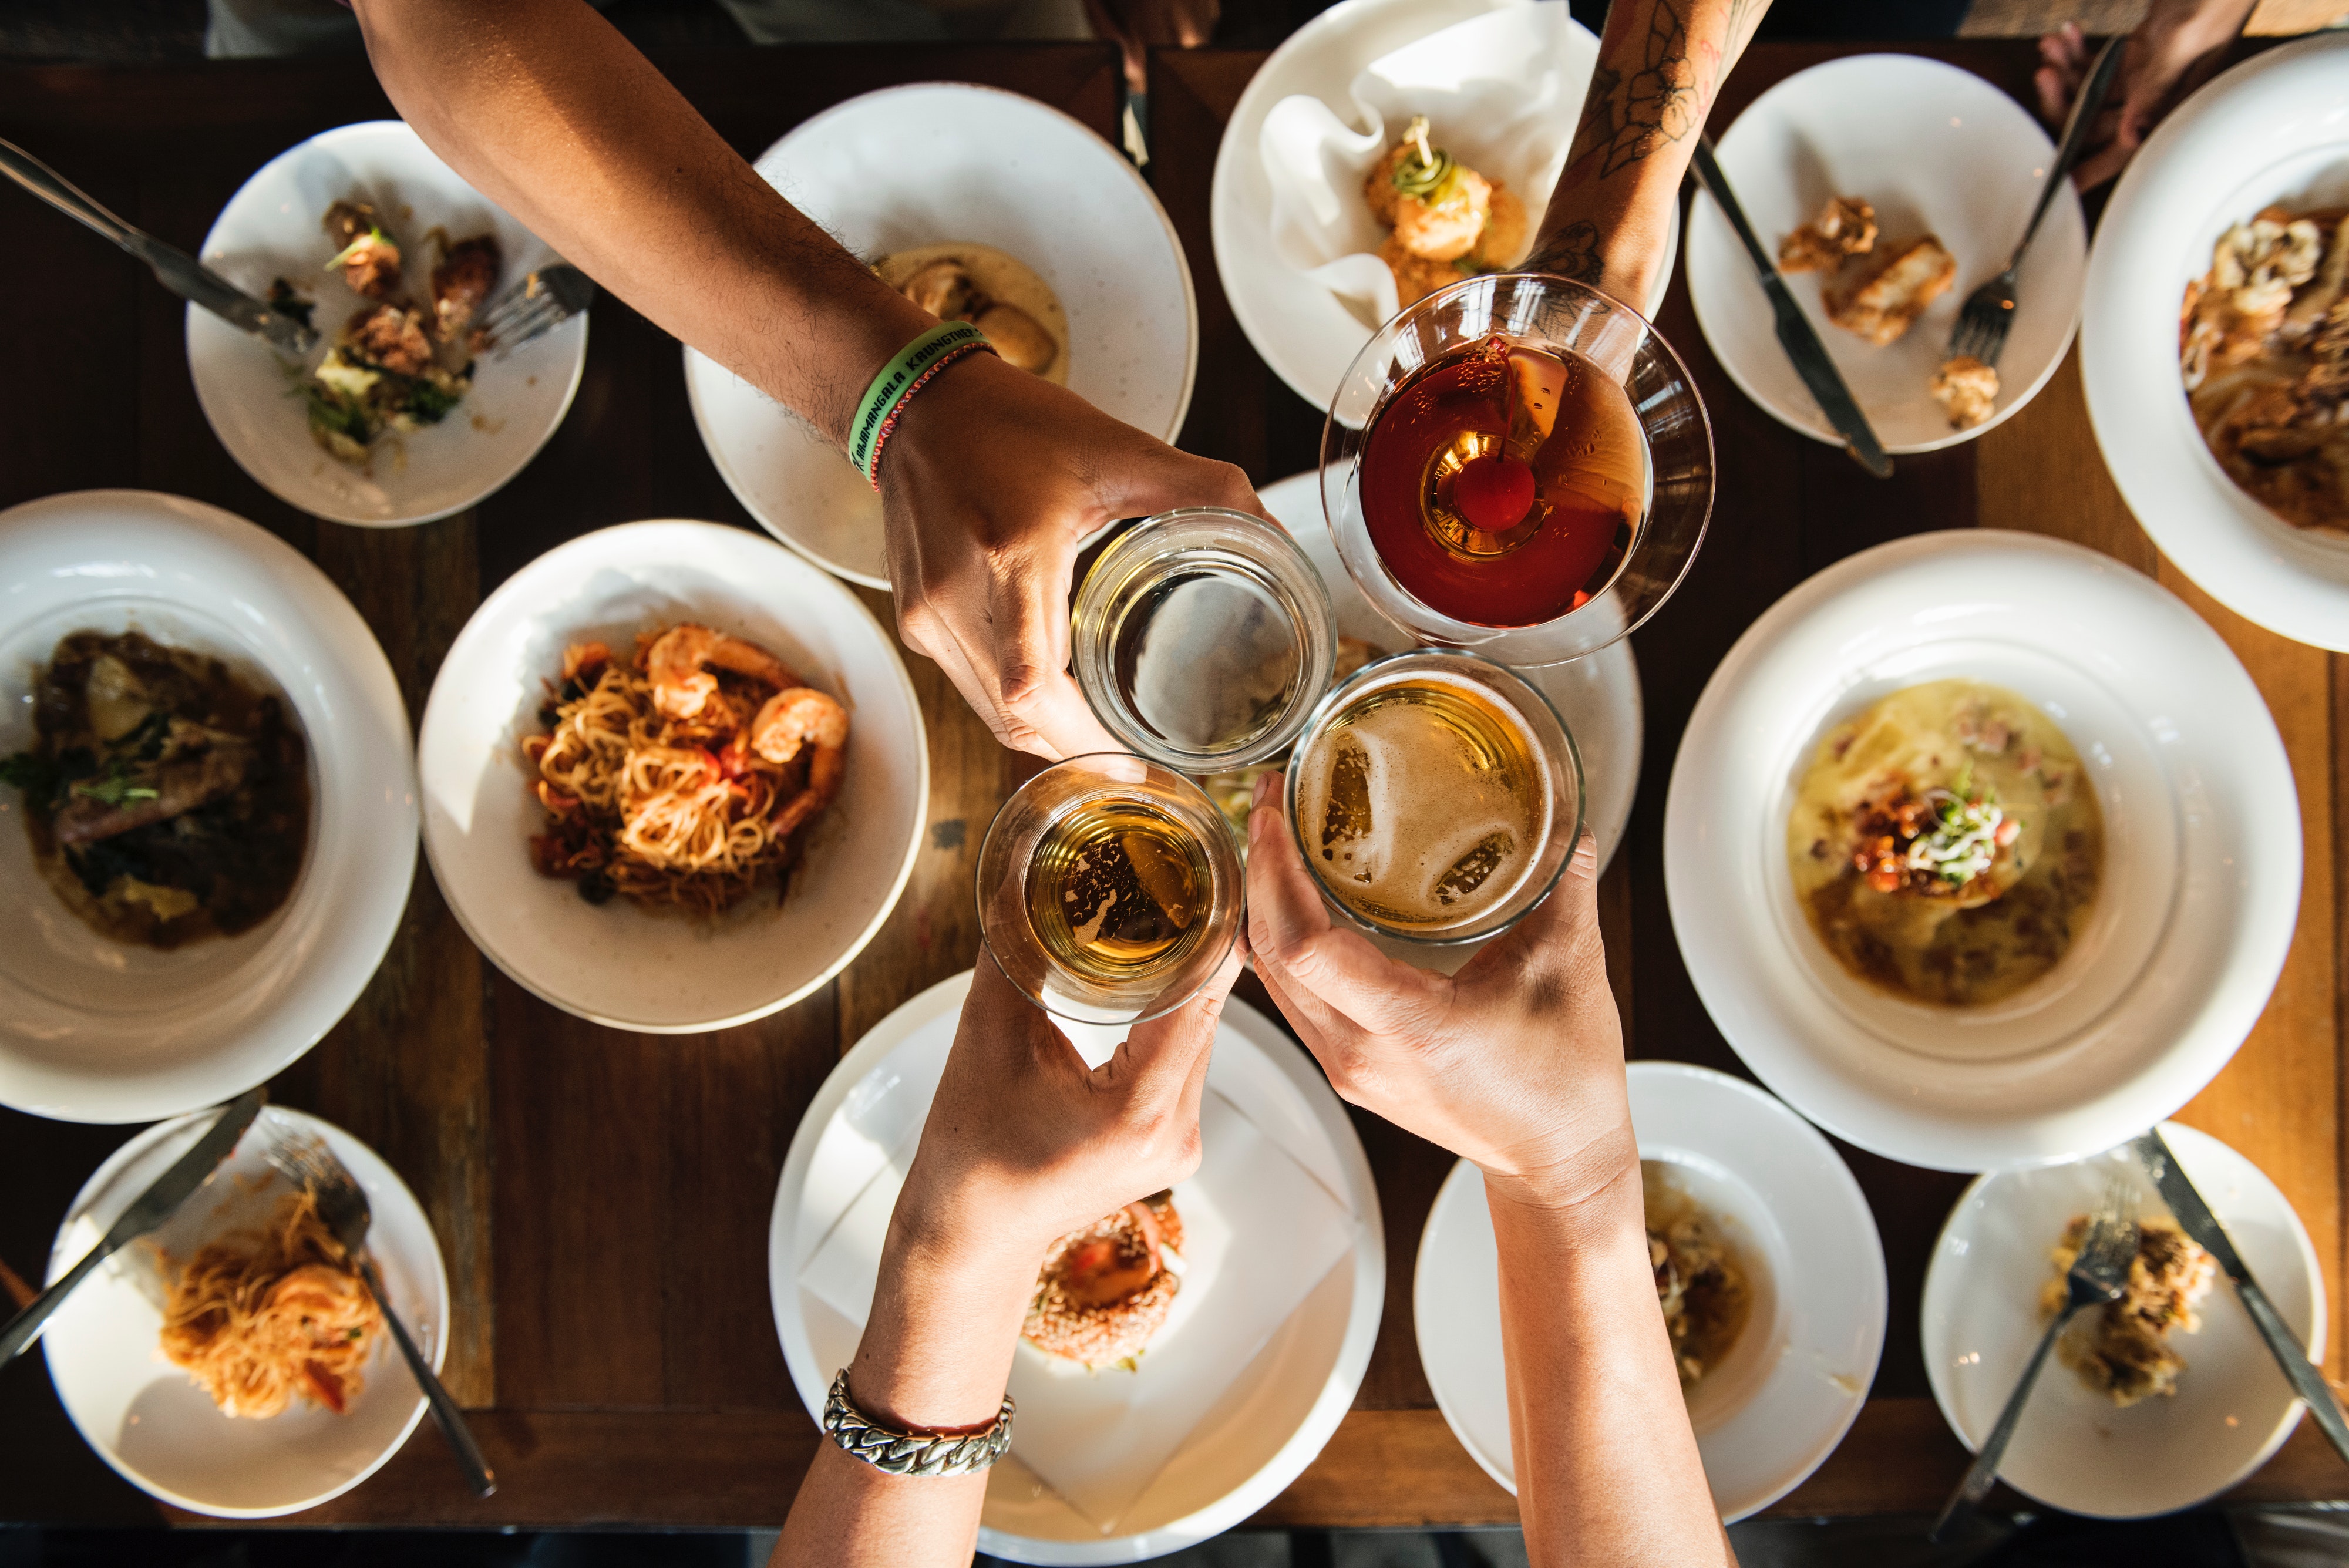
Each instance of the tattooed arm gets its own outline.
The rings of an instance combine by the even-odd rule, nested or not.
[[[1612,0],[1578,130],[1527,266],[1575,278],[1643,309],[1677,210],[1677,190],[1721,82],[1753,36],[1770,0]]]

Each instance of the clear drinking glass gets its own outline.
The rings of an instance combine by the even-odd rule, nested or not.
[[[1096,753],[1062,760],[1021,785],[997,813],[983,845],[976,878],[978,914],[987,948],[1013,983],[1047,1012],[1082,1023],[1122,1025],[1157,1017],[1183,1004],[1214,974],[1234,946],[1244,900],[1243,871],[1232,836],[1212,801],[1191,781],[1147,760],[1121,753]]]
[[[1509,670],[1475,654],[1424,648],[1373,661],[1329,692],[1317,705],[1288,763],[1287,789],[1291,826],[1299,851],[1331,910],[1363,930],[1413,946],[1444,947],[1484,940],[1505,930],[1547,896],[1572,853],[1584,824],[1583,774],[1573,736],[1543,693]]]
[[[1683,578],[1703,538],[1714,487],[1710,427],[1699,396],[1674,351],[1638,313],[1592,288],[1558,276],[1519,273],[1468,278],[1408,306],[1378,332],[1349,368],[1330,410],[1321,445],[1321,485],[1326,517],[1347,570],[1376,608],[1431,646],[1470,649],[1509,666],[1532,667],[1560,663],[1591,653],[1628,634],[1659,608]],[[1645,450],[1644,505],[1627,542],[1598,557],[1598,569],[1581,603],[1537,624],[1512,625],[1436,609],[1400,579],[1373,540],[1363,505],[1363,464],[1372,431],[1420,371],[1498,338],[1505,348],[1528,348],[1618,385]],[[1494,548],[1452,557],[1479,563],[1522,548],[1528,541],[1506,533],[1488,536]]]

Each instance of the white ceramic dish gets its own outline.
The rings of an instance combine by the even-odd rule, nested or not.
[[[309,748],[313,804],[307,861],[286,903],[254,929],[166,951],[121,946],[81,923],[40,879],[14,788],[0,794],[0,1102],[44,1116],[99,1123],[153,1120],[230,1097],[277,1073],[312,1046],[349,1008],[382,961],[403,912],[415,863],[416,784],[407,714],[388,664],[367,625],[318,567],[270,534],[228,513],[182,498],[137,491],[92,491],[49,497],[0,512],[0,756],[33,744],[32,687],[60,638],[78,630],[140,630],[168,644],[210,652],[285,695]]]
[[[1367,1365],[1383,1301],[1385,1261],[1375,1184],[1346,1113],[1311,1061],[1270,1022],[1237,1001],[1224,1013],[1208,1073],[1208,1106],[1238,1138],[1208,1127],[1200,1174],[1174,1189],[1193,1262],[1174,1313],[1134,1372],[1113,1369],[1093,1376],[1021,1346],[1012,1378],[1024,1428],[1067,1429],[1072,1412],[1090,1412],[1103,1447],[1154,1441],[1173,1453],[1108,1525],[1098,1524],[1030,1469],[1021,1438],[991,1474],[978,1548],[990,1555],[1035,1563],[1123,1563],[1161,1555],[1225,1531],[1264,1506],[1309,1464],[1348,1410]],[[872,1221],[866,1189],[901,1175],[936,1090],[970,980],[968,972],[933,987],[893,1012],[841,1060],[802,1120],[782,1170],[770,1236],[771,1286],[777,1326],[796,1387],[812,1415],[820,1410],[833,1373],[849,1360],[863,1328],[809,1283],[809,1265],[831,1252],[845,1216]],[[1220,1234],[1229,1254],[1263,1262],[1290,1249],[1336,1260],[1309,1290],[1292,1281],[1295,1305],[1252,1355],[1241,1342],[1221,1366],[1186,1367],[1184,1343],[1218,1337],[1217,1319],[1262,1306],[1227,1260],[1220,1274],[1202,1280],[1203,1254]],[[1301,1233],[1291,1204],[1216,1201],[1247,1143],[1322,1216]]]
[[[1883,244],[1933,232],[1957,260],[1957,280],[1897,342],[1879,348],[1826,320],[1817,273],[1786,279],[1886,450],[1897,455],[1934,451],[1976,438],[2027,403],[2063,359],[2079,318],[2085,256],[2085,228],[2077,198],[2067,191],[2052,204],[2018,275],[2016,315],[1998,366],[2002,388],[1988,421],[1955,431],[1928,389],[1966,295],[2002,269],[2026,223],[2055,149],[2023,107],[1970,71],[1911,56],[1881,54],[1842,58],[1796,73],[1763,94],[1719,138],[1719,161],[1755,231],[1767,246],[1815,215],[1831,194],[1863,196],[1876,206]],[[1708,195],[1698,194],[1689,215],[1688,273],[1692,304],[1709,346],[1738,387],[1779,421],[1830,445],[1842,445],[1775,336],[1771,308],[1749,257]]]
[[[1854,1421],[1874,1376],[1887,1325],[1888,1293],[1880,1238],[1858,1185],[1827,1140],[1768,1094],[1727,1075],[1678,1063],[1632,1062],[1626,1071],[1641,1160],[1669,1163],[1671,1182],[1714,1218],[1748,1266],[1755,1297],[1747,1326],[1723,1360],[1690,1393],[1689,1409],[1715,1504],[1725,1522],[1746,1517],[1789,1492],[1822,1463]],[[1501,1485],[1516,1492],[1499,1315],[1496,1249],[1481,1173],[1466,1159],[1456,1163],[1430,1213],[1413,1272],[1413,1310],[1420,1357],[1446,1422],[1477,1463]]]
[[[740,529],[701,522],[659,521],[618,525],[572,540],[532,562],[486,599],[456,639],[436,681],[419,733],[427,852],[453,912],[474,942],[512,978],[547,1002],[600,1023],[647,1033],[693,1033],[740,1023],[787,1007],[839,972],[870,939],[895,904],[910,873],[927,806],[928,761],[921,711],[893,639],[847,588],[767,539]],[[637,633],[692,619],[760,644],[844,705],[853,721],[841,793],[819,821],[779,909],[771,892],[748,898],[709,923],[617,900],[588,905],[572,882],[540,877],[529,861],[528,840],[544,822],[522,752],[568,644],[598,639],[626,657]]]
[[[2188,1508],[2230,1488],[2271,1457],[2300,1419],[2303,1409],[2229,1282],[2221,1276],[2200,1304],[2201,1330],[2171,1337],[2187,1364],[2172,1395],[2119,1409],[2052,1357],[2035,1386],[1999,1472],[2001,1480],[2039,1501],[2079,1515],[2137,1517]],[[2134,1180],[2146,1213],[2166,1212],[2154,1189],[2125,1148],[2071,1165],[1982,1176],[1968,1188],[1945,1223],[1926,1274],[1921,1311],[1921,1346],[1935,1398],[1951,1428],[1976,1449],[1997,1417],[2044,1328],[2037,1294],[2054,1272],[2048,1252],[2071,1218],[2088,1211],[2116,1168]],[[2326,1339],[2323,1285],[2315,1251],[2292,1207],[2262,1172],[2227,1145],[2190,1127],[2164,1123],[2160,1132],[2290,1328],[2318,1360]]]
[[[1619,639],[1592,657],[1560,665],[1517,671],[1552,701],[1575,739],[1583,768],[1586,821],[1596,838],[1602,870],[1620,842],[1636,792],[1642,753],[1644,713],[1638,668],[1628,639]],[[1323,515],[1319,475],[1308,472],[1267,486],[1257,493],[1268,511],[1291,535],[1312,562],[1328,591],[1339,634],[1370,642],[1382,653],[1404,651],[1417,643],[1410,633],[1381,617],[1346,574]]]
[[[60,1403],[91,1448],[126,1480],[168,1504],[222,1518],[268,1518],[316,1506],[360,1484],[400,1448],[426,1412],[425,1397],[386,1333],[365,1369],[362,1389],[343,1416],[299,1401],[275,1418],[230,1418],[158,1349],[164,1285],[150,1248],[142,1241],[95,1270],[45,1327],[41,1341]],[[445,1356],[450,1300],[444,1264],[429,1221],[409,1188],[374,1151],[342,1129],[298,1111],[271,1106],[213,1176],[152,1239],[169,1256],[182,1260],[209,1239],[264,1223],[287,1188],[261,1153],[271,1136],[321,1137],[367,1193],[373,1216],[368,1246],[393,1305],[436,1371]],[[115,1152],[82,1187],[57,1233],[47,1276],[53,1282],[81,1258],[124,1210],[213,1123],[217,1114],[204,1110],[146,1129]]]
[[[2217,235],[2271,202],[2336,207],[2349,202],[2349,35],[2332,32],[2265,52],[2211,82],[2164,121],[2128,166],[2105,213],[2088,270],[2086,310],[2082,324],[2082,370],[2089,410],[2105,459],[2132,511],[2165,554],[2205,590],[2237,612],[2284,636],[2320,647],[2349,650],[2349,536],[2293,528],[2235,486],[2208,451],[2185,400],[2178,363],[2178,316],[2186,285],[2207,271]]]
[[[342,463],[324,452],[308,431],[301,377],[292,358],[192,304],[186,309],[186,353],[198,398],[215,433],[242,468],[282,500],[323,519],[367,526],[396,526],[431,521],[473,505],[504,485],[533,459],[564,420],[583,374],[588,320],[581,314],[502,360],[480,359],[471,390],[447,421],[419,431],[380,438],[365,470]],[[437,225],[457,239],[493,231],[503,255],[499,288],[555,257],[545,244],[457,175],[401,120],[359,122],[320,133],[273,160],[247,181],[216,219],[201,249],[203,263],[252,295],[265,296],[280,275],[316,303],[314,319],[322,337],[299,369],[314,368],[362,300],[324,267],[338,248],[322,229],[323,214],[336,200],[358,199],[374,205],[402,244],[409,295],[425,300],[436,253],[426,234]]]
[[[1074,119],[1017,93],[965,84],[926,83],[888,88],[854,98],[801,124],[759,158],[757,172],[854,253],[869,260],[915,246],[953,242],[985,244],[1021,259],[1044,278],[1066,310],[1071,336],[1067,386],[1105,412],[1171,443],[1187,412],[1197,359],[1197,311],[1183,247],[1154,194],[1118,151]],[[778,538],[832,572],[871,587],[889,587],[879,498],[840,452],[769,396],[696,350],[685,350],[686,382],[698,427],[718,469],[750,514]]]
[[[1350,83],[1371,62],[1449,26],[1529,0],[1341,0],[1299,29],[1272,54],[1242,93],[1219,145],[1211,187],[1211,234],[1220,282],[1237,319],[1254,348],[1296,393],[1319,409],[1330,406],[1348,368],[1374,333],[1330,290],[1284,263],[1274,251],[1271,227],[1272,194],[1258,150],[1265,119],[1275,105],[1295,93],[1317,97],[1351,124]],[[1652,317],[1668,288],[1679,242],[1677,223],[1671,229],[1653,294],[1643,308]],[[1523,192],[1530,224],[1537,228],[1549,192]],[[1582,35],[1595,61],[1595,42],[1575,24]]]
[[[1685,731],[1666,806],[1664,873],[1675,932],[1695,986],[1715,1023],[1755,1075],[1795,1109],[1846,1140],[1909,1164],[1968,1171],[2064,1161],[2125,1139],[2180,1106],[2229,1060],[2258,1017],[2280,971],[2298,916],[2301,857],[2298,801],[2287,757],[2258,690],[2211,628],[2152,580],[2084,547],[2023,534],[1966,529],[1911,537],[1860,553],[1800,584],[1751,627],[1713,674]],[[1795,905],[1785,853],[1792,792],[1825,731],[1907,685],[1961,675],[2017,691],[2061,724],[2085,763],[2106,821],[2105,878],[2089,925],[2057,968],[2006,1002],[1978,1009],[1940,1008],[1897,997],[1850,978]]]

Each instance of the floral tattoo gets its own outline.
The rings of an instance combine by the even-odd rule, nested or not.
[[[1692,60],[1685,23],[1669,0],[1655,0],[1645,36],[1636,41],[1642,56],[1642,67],[1628,74],[1602,63],[1594,73],[1586,116],[1577,139],[1578,146],[1599,155],[1598,177],[1603,179],[1650,156],[1665,142],[1678,142],[1694,134],[1702,126],[1705,93],[1695,61]]]
[[[1526,265],[1532,269],[1559,275],[1597,287],[1604,273],[1604,264],[1599,253],[1599,236],[1595,225],[1586,219],[1574,222],[1549,239]]]

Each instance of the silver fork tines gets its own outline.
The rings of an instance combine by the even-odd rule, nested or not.
[[[567,264],[557,264],[529,273],[504,290],[481,317],[473,335],[477,350],[501,358],[588,307],[595,296],[595,284],[577,268]]]
[[[1953,1524],[1978,1521],[1978,1506],[1992,1488],[2031,1390],[2057,1337],[2082,1309],[2116,1301],[2124,1293],[2137,1249],[2137,1189],[2129,1175],[2117,1172],[2111,1176],[2089,1218],[2089,1227],[2066,1277],[2066,1302],[2052,1319],[1989,1436],[1930,1532],[1929,1541],[1940,1543],[1951,1539]]]

